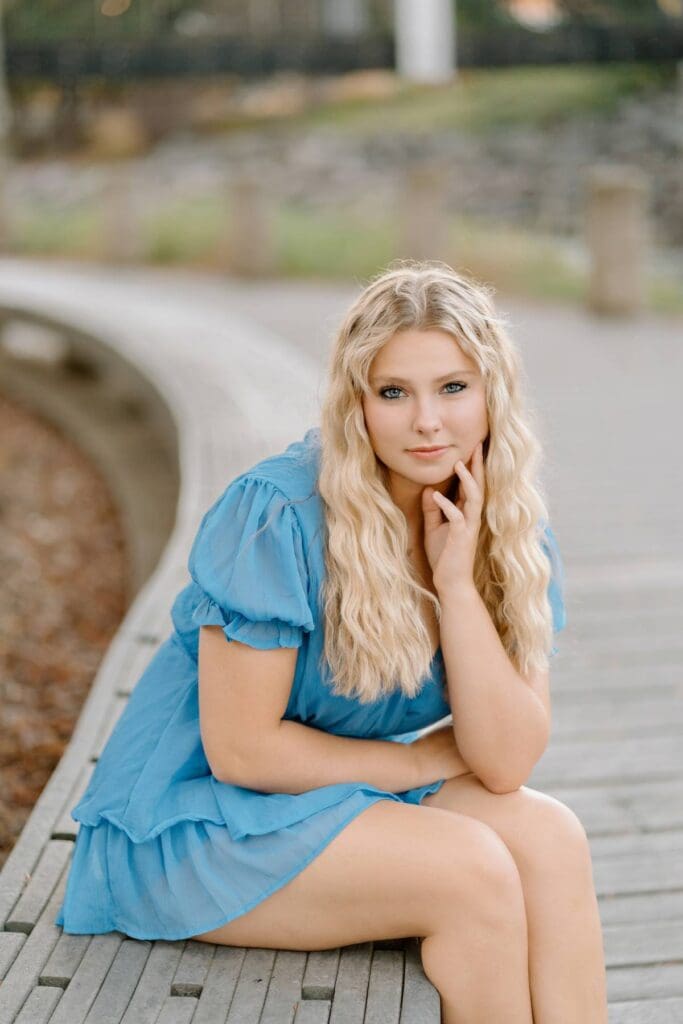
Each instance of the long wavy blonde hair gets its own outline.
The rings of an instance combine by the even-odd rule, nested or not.
[[[508,654],[520,673],[547,667],[552,638],[552,614],[547,595],[551,566],[541,544],[548,510],[535,476],[542,454],[520,391],[521,362],[501,317],[494,311],[490,289],[461,275],[442,262],[400,261],[372,280],[350,308],[338,332],[331,355],[327,391],[321,411],[319,492],[325,509],[325,579],[322,590],[325,640],[321,661],[331,673],[334,692],[367,703],[400,689],[410,699],[418,694],[432,665],[431,641],[423,617],[424,601],[432,602],[440,622],[440,600],[420,583],[408,558],[408,526],[404,515],[390,497],[386,467],[375,456],[365,424],[361,398],[369,391],[369,369],[375,354],[400,330],[438,328],[453,336],[465,354],[475,360],[484,379],[489,428],[486,453],[486,492],[473,579]]]

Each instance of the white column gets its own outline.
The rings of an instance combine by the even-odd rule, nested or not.
[[[430,83],[448,82],[455,75],[455,24],[453,0],[394,0],[394,14],[396,69],[400,76],[415,81]]]

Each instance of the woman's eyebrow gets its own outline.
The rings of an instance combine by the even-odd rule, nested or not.
[[[431,383],[438,383],[459,376],[475,376],[478,372],[474,370],[457,369],[435,379]],[[410,384],[413,382],[397,376],[384,374],[380,376],[371,378],[371,382],[375,384],[384,381],[390,381],[402,384]]]

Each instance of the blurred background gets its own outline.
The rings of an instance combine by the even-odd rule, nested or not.
[[[175,275],[191,292],[200,276],[247,313],[259,302],[262,321],[315,349],[314,323],[331,323],[363,281],[396,257],[440,258],[490,284],[509,301],[558,304],[619,325],[649,314],[677,319],[683,312],[683,0],[457,0],[242,0],[0,0],[0,276],[17,268],[37,281],[47,262],[71,268],[76,283],[90,270],[144,283],[151,272]],[[0,361],[0,709],[0,864],[65,747],[98,665],[134,595],[152,570],[173,527],[179,468],[164,433],[150,429],[141,400],[113,398],[88,359],[62,348],[49,330],[7,318],[5,296]],[[639,392],[633,362],[629,368],[634,399]],[[647,490],[623,464],[636,492]],[[603,426],[586,420],[588,436]]]
[[[442,256],[512,292],[580,301],[588,288],[590,254],[586,215],[592,202],[621,203],[617,217],[639,218],[639,204],[650,212],[647,258],[641,253],[645,305],[661,310],[681,310],[683,74],[683,0],[459,0],[458,4],[351,0],[4,0],[3,242],[6,253],[86,260],[181,265],[253,273],[341,278],[365,277],[397,254]],[[591,175],[593,164],[627,164],[615,181],[598,183]]]

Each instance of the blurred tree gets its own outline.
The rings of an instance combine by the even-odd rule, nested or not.
[[[8,233],[5,196],[5,188],[7,175],[11,158],[11,145],[10,141],[12,110],[6,75],[4,28],[5,6],[6,0],[0,0],[0,251],[6,251],[8,242]]]
[[[674,7],[659,0],[556,0],[558,6],[570,21],[609,24],[620,24],[638,22],[650,22],[661,19],[667,14],[675,13]]]

